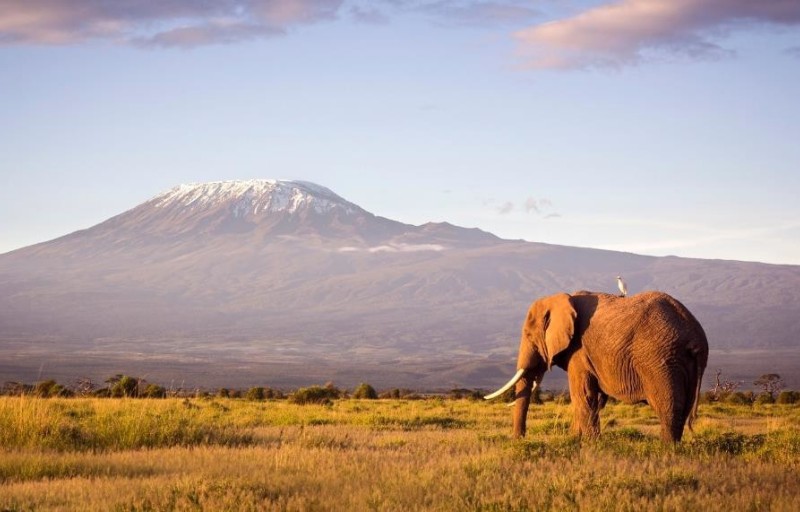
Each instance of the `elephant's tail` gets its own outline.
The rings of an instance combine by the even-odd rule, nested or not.
[[[697,368],[696,366],[696,381],[692,406],[691,407],[691,411],[688,417],[688,421],[687,425],[690,431],[694,434],[693,424],[697,417],[698,408],[700,399],[702,379],[705,368],[704,360],[703,362],[698,356],[696,359]]]

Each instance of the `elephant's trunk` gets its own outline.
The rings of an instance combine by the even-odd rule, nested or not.
[[[513,419],[513,436],[516,438],[524,437],[526,433],[526,425],[527,415],[533,389],[535,389],[537,383],[533,376],[532,372],[525,372],[516,384],[515,391],[515,397]]]

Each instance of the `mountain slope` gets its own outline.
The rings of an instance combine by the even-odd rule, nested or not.
[[[616,274],[624,275],[632,293],[648,289],[664,290],[686,303],[705,326],[713,349],[794,348],[800,338],[800,267],[737,262],[653,257],[501,239],[484,232],[441,223],[412,226],[373,215],[320,186],[302,182],[255,180],[179,186],[89,229],[0,256],[0,356],[19,361],[9,368],[36,367],[43,361],[73,357],[77,360],[179,363],[195,362],[212,368],[222,362],[260,364],[314,362],[317,368],[349,365],[364,369],[381,363],[395,369],[410,365],[458,367],[513,361],[520,324],[530,302],[540,295],[585,289],[614,292]]]

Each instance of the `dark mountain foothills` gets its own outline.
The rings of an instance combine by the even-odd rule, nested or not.
[[[100,378],[120,372],[137,373],[153,380],[213,386],[262,384],[291,386],[333,380],[343,385],[364,380],[379,386],[496,388],[513,372],[521,323],[532,300],[561,291],[592,290],[616,293],[615,275],[623,274],[631,294],[646,290],[663,290],[685,303],[705,327],[712,352],[709,371],[721,366],[733,378],[781,371],[790,386],[800,366],[800,266],[663,257],[501,239],[489,233],[440,222],[414,226],[373,215],[323,187],[303,182],[257,180],[181,185],[96,226],[60,238],[0,255],[0,380],[31,380],[40,376],[72,378],[84,375]],[[548,383],[562,385],[557,374]]]

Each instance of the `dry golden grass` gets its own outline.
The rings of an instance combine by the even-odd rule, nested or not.
[[[551,403],[531,408],[529,437],[521,441],[510,440],[510,411],[501,404],[442,400],[406,401],[337,401],[331,406],[298,406],[285,401],[251,402],[239,400],[179,400],[43,399],[0,397],[0,510],[472,510],[495,511],[548,510],[800,510],[800,406],[702,405],[695,431],[678,447],[663,446],[656,438],[658,426],[650,408],[613,404],[603,411],[603,436],[596,442],[579,442],[569,434],[570,407]]]

